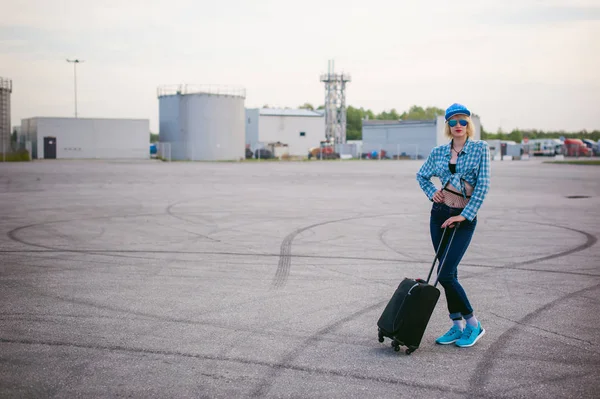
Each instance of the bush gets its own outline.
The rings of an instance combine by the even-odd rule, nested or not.
[[[30,157],[29,152],[26,150],[20,150],[13,152],[7,153],[3,155],[0,152],[0,161],[13,162],[27,162],[31,160]]]

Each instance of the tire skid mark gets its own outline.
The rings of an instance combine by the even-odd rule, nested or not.
[[[410,259],[413,260],[417,261],[417,259],[410,255],[400,251],[390,245],[385,238],[385,236],[389,231],[393,229],[394,226],[386,226],[381,229],[378,234],[379,239],[382,243],[384,245],[392,251],[400,255]]]
[[[477,395],[485,395],[486,386],[491,376],[491,372],[496,359],[504,348],[508,347],[510,341],[515,336],[522,325],[530,325],[532,321],[555,306],[569,299],[577,296],[589,291],[595,290],[599,288],[600,284],[599,284],[579,290],[558,298],[542,306],[527,314],[520,319],[511,327],[503,333],[493,342],[483,358],[478,363],[469,381],[469,390]]]
[[[301,336],[295,334],[291,334],[280,330],[268,330],[263,327],[259,328],[239,327],[232,327],[224,323],[204,321],[192,320],[170,316],[164,316],[138,311],[134,311],[116,306],[111,306],[97,303],[89,300],[72,298],[67,298],[62,296],[39,292],[37,287],[22,283],[18,283],[15,287],[28,289],[37,296],[58,300],[75,305],[85,306],[124,315],[124,317],[131,317],[133,314],[139,320],[154,321],[195,326],[209,326],[214,328],[226,330],[227,333],[234,332],[250,333],[259,335],[272,336],[269,334],[275,333],[279,336],[285,336],[295,338],[301,338]],[[295,293],[283,293],[272,295],[266,295],[261,298],[248,301],[243,301],[229,306],[232,307],[238,307],[249,303],[289,296]],[[197,317],[223,311],[223,308],[219,308],[196,313]],[[330,287],[305,291],[309,293],[322,291],[330,289]],[[120,318],[115,316],[115,319]]]
[[[326,326],[318,331],[281,358],[279,362],[273,364],[269,373],[264,377],[263,381],[256,386],[249,397],[258,398],[266,397],[273,384],[284,370],[303,370],[307,368],[292,364],[304,350],[315,343],[323,336],[331,333],[336,330],[344,324],[357,318],[366,313],[379,308],[385,304],[387,300],[365,307],[337,321]],[[372,380],[380,382],[394,381],[395,384],[407,385],[420,388],[434,389],[443,392],[457,392],[445,386],[430,386],[409,381],[405,381],[387,378],[376,377],[376,378],[360,375],[357,373],[329,372],[325,374],[357,378],[358,375],[360,379],[367,380]],[[467,393],[467,391],[457,393]]]
[[[286,269],[288,274],[292,256],[309,258],[322,259],[367,260],[376,261],[406,263],[409,262],[405,260],[386,258],[372,258],[313,255],[291,255],[291,245],[295,236],[306,230],[322,225],[341,221],[372,217],[391,216],[405,214],[397,214],[366,216],[360,216],[318,223],[314,225],[299,229],[287,236],[282,243],[280,254],[248,253],[221,251],[171,251],[149,250],[121,250],[89,249],[72,249],[52,247],[26,241],[18,237],[17,233],[22,230],[47,224],[86,220],[120,218],[150,216],[159,216],[160,214],[146,214],[120,215],[54,221],[31,224],[18,227],[8,232],[7,236],[12,240],[20,243],[45,249],[47,251],[0,250],[0,253],[23,252],[67,252],[141,259],[147,260],[155,258],[118,255],[116,253],[175,254],[203,254],[245,256],[279,256],[279,263],[276,275],[274,279],[274,285],[278,287],[282,286],[287,278]],[[598,277],[598,274],[577,272],[531,269],[520,268],[516,266],[530,264],[571,254],[588,248],[596,244],[597,238],[591,234],[580,230],[540,222],[526,221],[529,223],[562,228],[583,234],[587,237],[587,242],[577,247],[558,253],[522,262],[517,262],[504,266],[493,266],[462,263],[466,266],[487,267],[497,269],[502,269],[506,267],[535,272],[541,271],[550,273],[580,275],[594,277]]]
[[[563,334],[540,327],[533,325],[523,323],[519,321],[508,318],[497,314],[493,312],[487,312],[498,318],[512,322],[513,324],[517,324],[522,326],[526,328],[532,328],[530,329],[541,331],[565,338],[581,342],[590,345],[595,345],[590,341],[585,340],[576,337]],[[600,354],[600,352],[596,353]]]
[[[191,220],[184,218],[177,214],[173,213],[172,208],[179,204],[194,201],[192,200],[185,201],[181,201],[168,205],[165,211],[168,215],[179,220],[195,225],[199,225],[199,223],[191,221]],[[200,238],[204,238],[211,241],[216,242],[220,242],[220,240],[211,237],[207,235],[189,231],[185,229],[171,226],[163,226],[168,227],[193,234]]]
[[[516,266],[522,266],[562,257],[578,252],[582,251],[591,247],[596,244],[598,240],[596,236],[585,231],[572,228],[560,225],[545,223],[523,220],[519,220],[519,222],[524,222],[544,226],[548,226],[571,231],[578,233],[586,237],[586,242],[573,248],[556,253],[540,257],[525,261],[510,263],[503,267],[508,268],[516,268]]]
[[[534,259],[528,261],[512,263],[507,265],[503,267],[493,267],[494,269],[499,268],[506,268],[521,269],[517,267],[517,266],[530,264],[564,256],[586,249],[592,246],[597,242],[597,238],[591,234],[578,230],[564,227],[566,229],[580,233],[586,236],[587,240],[584,244],[568,250],[560,252],[559,253]],[[482,374],[481,375],[480,381],[483,381],[484,386],[487,382],[489,369],[493,366],[495,356],[486,356],[486,359],[484,359],[482,366],[488,366],[486,367],[478,367],[476,373]],[[321,223],[301,229],[297,230],[293,233],[288,236],[290,238],[287,245],[289,246],[288,251],[287,258],[291,261],[291,246],[294,238],[303,231],[310,228],[329,223],[338,222],[336,221],[329,221],[327,222]],[[496,352],[500,352],[501,348],[505,345],[497,344],[498,340],[493,343],[493,348],[495,348]],[[299,349],[296,350],[291,354],[296,353],[295,357],[291,357],[292,360],[298,356],[301,351],[305,349],[307,346],[306,344]],[[281,278],[287,279],[287,275],[289,274],[289,263],[286,268],[288,268],[287,273],[283,273]],[[531,223],[550,226],[555,227],[563,227],[554,225],[534,222],[528,222]],[[278,370],[284,368],[295,369],[289,366],[283,365],[278,366]],[[58,251],[71,252],[79,252],[86,253],[86,251],[80,251],[60,250]],[[540,270],[533,269],[532,271],[539,272],[552,272],[554,271]],[[268,383],[263,385],[268,389],[273,383]],[[537,310],[539,311],[543,311],[545,307],[553,303],[550,303]],[[470,380],[477,382],[476,375],[474,375]],[[398,260],[388,259],[384,259],[387,261],[398,262]],[[506,341],[510,338],[506,338],[507,331],[502,335],[505,336],[504,340]],[[50,249],[56,250],[55,248],[51,248],[42,246],[40,247]],[[330,257],[329,258],[339,259],[342,257]],[[179,322],[187,322],[184,320],[176,320]],[[525,315],[525,319],[528,316],[535,317],[535,315],[531,316],[531,314],[526,316]],[[350,219],[357,219],[361,217],[356,217],[354,218],[347,218]],[[304,342],[311,343],[310,339]],[[581,273],[568,273],[571,274],[583,274]],[[286,241],[285,239],[283,244],[282,242],[282,248],[283,250],[283,245]],[[599,276],[591,274],[591,276],[599,277]],[[19,228],[12,230],[12,232],[19,229]],[[318,339],[313,339],[312,342],[316,341]],[[520,322],[525,322],[521,318]],[[242,254],[240,255],[249,256],[246,254]],[[472,381],[471,386],[475,385]],[[281,261],[281,252],[279,255]],[[32,244],[35,246],[39,246],[40,245]],[[278,256],[276,255],[269,255],[272,256]],[[314,255],[309,257],[315,257]],[[480,266],[479,264],[474,266]],[[279,363],[285,363],[284,361]],[[108,218],[115,217],[112,216]],[[285,281],[282,282],[285,284]]]
[[[5,320],[9,318],[12,319],[33,320],[38,321],[45,321],[50,319],[53,317],[71,319],[69,318],[80,319],[97,319],[120,320],[136,320],[138,321],[143,320],[147,321],[151,318],[134,318],[124,315],[120,317],[116,316],[98,315],[82,315],[58,313],[44,313],[44,314],[28,312],[0,312],[0,318]]]
[[[272,282],[272,287],[276,289],[281,288],[286,284],[289,274],[291,266],[291,249],[294,239],[303,232],[320,226],[347,221],[386,216],[392,216],[405,215],[407,214],[396,213],[391,214],[367,215],[360,215],[332,220],[328,220],[323,222],[317,223],[297,229],[285,237],[281,244],[278,266],[277,270]],[[337,257],[336,258],[341,259],[341,257]]]
[[[250,253],[219,251],[180,251],[158,250],[149,250],[93,249],[71,249],[46,247],[46,249],[38,250],[0,250],[0,253],[19,253],[25,255],[37,253],[74,253],[86,255],[93,255],[134,259],[151,260],[156,260],[159,258],[135,256],[117,255],[123,253],[166,254],[193,255],[220,255],[250,257],[280,257],[282,254],[264,253]],[[419,260],[411,261],[403,259],[385,258],[370,258],[351,256],[334,256],[320,255],[290,254],[289,258],[328,259],[386,262],[404,264],[422,263],[427,264],[430,260]],[[568,275],[573,275],[591,277],[600,277],[599,273],[589,273],[559,270],[512,267],[515,270]],[[487,265],[471,263],[461,263],[462,266],[500,270],[505,269],[506,266]],[[196,262],[196,260],[174,259],[180,262]],[[481,273],[478,275],[485,275]]]
[[[558,377],[544,378],[535,382],[539,385],[556,384],[560,382],[565,382],[571,380],[576,380],[587,377],[592,376],[597,376],[597,371],[591,371],[591,372],[580,374],[575,374],[571,373]],[[506,395],[508,394],[522,388],[531,388],[531,382],[521,384],[517,385],[508,389],[503,389],[502,391],[503,397],[511,397]]]
[[[281,247],[281,253],[277,273],[273,282],[274,286],[279,287],[283,286],[288,278],[291,261],[291,245],[295,237],[303,231],[308,229],[327,224],[348,220],[354,220],[368,217],[372,218],[377,216],[354,216],[356,217],[328,221],[319,223],[296,230],[287,236],[283,241]],[[579,230],[565,227],[563,228],[585,235],[587,239],[585,243],[574,248],[554,254],[522,262],[516,262],[497,268],[501,269],[511,268],[515,269],[519,266],[540,262],[546,260],[562,257],[573,253],[584,250],[594,245],[597,241],[596,237],[589,233]],[[472,383],[481,379],[485,385],[490,375],[483,374],[483,378],[477,378],[478,373],[486,373],[493,365],[496,355],[486,356],[478,366],[475,373],[470,381],[470,387],[476,386],[477,391],[481,396],[485,396],[483,390],[479,389],[479,385]],[[255,390],[252,397],[263,397],[278,378],[280,371],[275,368]],[[333,330],[343,323],[359,316],[368,309],[373,309],[386,304],[387,300],[350,315],[336,323],[326,327],[316,334],[316,336],[325,334]],[[281,366],[287,365],[297,358],[301,352],[305,350],[312,342],[310,338],[294,350],[285,355],[280,362]],[[556,227],[564,227],[554,225],[534,222],[529,222],[531,223]],[[520,323],[525,323],[528,321],[521,319]],[[486,274],[491,272],[489,271],[480,274]],[[392,216],[388,214],[379,216]],[[494,267],[492,272],[498,269]],[[502,345],[495,347],[502,348]],[[500,350],[496,349],[496,353]],[[495,345],[498,340],[492,345]]]
[[[382,214],[384,215],[357,216],[318,223],[298,229],[286,236],[281,244],[278,267],[272,283],[272,287],[277,289],[282,287],[286,284],[291,266],[291,247],[294,239],[301,233],[307,230],[324,225],[345,221],[386,216],[405,215],[407,214]],[[586,237],[586,242],[576,247],[557,253],[536,258],[526,261],[510,263],[504,266],[490,267],[494,269],[501,269],[512,268],[522,270],[528,270],[517,266],[524,266],[552,259],[563,257],[589,248],[597,243],[597,238],[593,235],[584,231],[563,226],[559,226],[545,223],[526,221],[528,223],[561,228],[582,234]],[[593,276],[598,276],[598,274],[574,272],[569,272],[567,274]],[[546,272],[563,274],[564,272],[545,270]],[[471,266],[486,267],[481,265],[473,265]]]
[[[113,253],[107,254],[107,250],[83,249],[72,249],[49,246],[28,241],[19,237],[18,238],[18,233],[23,230],[50,224],[61,223],[66,223],[75,221],[108,219],[134,217],[161,216],[162,214],[151,213],[153,214],[138,214],[96,217],[62,220],[37,223],[27,225],[18,227],[7,232],[7,237],[13,241],[26,245],[41,248],[48,251],[36,251],[39,252],[55,252],[76,253],[113,257],[148,260],[154,260],[156,258],[146,257],[121,255],[117,253],[122,251],[108,251]],[[0,253],[5,252],[23,252],[27,253],[32,252],[36,252],[30,250],[26,251],[18,250],[13,251],[9,250],[2,250]],[[148,253],[148,251],[135,251],[135,253]],[[211,240],[216,241],[215,239],[209,238]]]
[[[528,325],[540,312],[544,312],[562,301],[579,295],[589,290],[596,289],[600,284],[592,287],[577,291],[569,294],[551,302],[526,315],[517,321],[515,325],[506,331],[492,343],[491,347],[487,350],[486,355],[477,365],[469,381],[469,385],[472,391],[477,395],[486,396],[485,387],[489,380],[491,372],[498,355],[508,342],[517,332],[520,325]],[[597,238],[592,234],[585,231],[559,225],[547,223],[537,222],[520,219],[512,221],[524,222],[544,226],[560,228],[581,234],[586,237],[586,242],[573,248],[556,253],[520,262],[515,262],[507,264],[497,269],[530,270],[536,272],[541,272],[542,270],[521,268],[517,266],[529,265],[551,259],[555,259],[588,249],[597,243]],[[478,274],[478,276],[493,273],[495,270],[490,271]],[[558,271],[545,270],[543,272],[558,273]],[[568,274],[580,275],[584,273],[570,272]],[[590,276],[598,277],[597,273]],[[501,219],[494,216],[492,219]]]
[[[416,388],[433,390],[443,392],[450,392],[467,395],[468,390],[449,390],[447,386],[430,384],[420,383],[388,377],[372,376],[356,373],[346,372],[318,367],[310,367],[290,365],[282,365],[271,362],[244,358],[201,354],[187,353],[179,351],[175,351],[133,348],[117,345],[92,345],[68,343],[56,341],[42,341],[26,339],[6,339],[0,337],[0,344],[34,345],[62,347],[66,347],[78,349],[88,349],[102,351],[106,351],[121,352],[133,354],[165,356],[173,356],[193,359],[226,362],[256,366],[262,366],[268,368],[279,370],[284,369],[313,374],[352,379],[363,381],[395,385],[399,385]]]
[[[114,316],[92,315],[76,315],[54,314],[48,314],[20,313],[0,313],[0,320],[37,322],[60,323],[51,319],[53,317],[67,319],[84,319],[91,320],[95,319],[104,320],[122,321],[126,320],[147,321],[152,321],[154,317],[139,318],[139,317],[124,316],[120,317]],[[214,328],[227,329],[227,331],[235,331],[267,337],[272,337],[272,334],[277,334],[278,337],[284,337],[294,339],[300,339],[305,338],[305,336],[284,331],[267,331],[263,328],[257,329],[241,329],[233,330],[227,327],[221,326],[216,326],[212,323],[196,322],[195,325],[209,326]],[[372,340],[367,340],[360,336],[345,336],[344,343],[348,345],[361,346],[367,348],[373,348]],[[339,339],[335,338],[317,337],[315,341],[339,344]],[[166,323],[170,323],[167,321],[158,320]]]
[[[52,224],[65,223],[81,221],[96,220],[137,217],[159,216],[162,214],[152,213],[143,213],[141,214],[133,214],[119,215],[103,216],[83,218],[69,219],[42,222],[25,225],[14,228],[6,233],[7,237],[11,240],[22,244],[47,249],[52,250],[56,250],[60,248],[51,247],[36,243],[30,242],[19,237],[18,233],[24,230]],[[70,250],[66,250],[64,251],[71,252]]]
[[[131,250],[111,249],[107,250],[99,249],[74,249],[46,247],[46,250],[0,250],[0,253],[20,253],[26,255],[32,253],[73,253],[124,257],[136,259],[150,259],[155,260],[158,258],[125,256],[114,255],[116,254],[125,253],[166,254],[193,255],[221,255],[251,257],[280,257],[282,254],[268,253],[250,253],[222,251],[180,251],[158,250]],[[289,255],[289,256],[299,258],[326,259],[359,260],[361,261],[368,260],[373,261],[405,263],[413,263],[406,260],[390,258],[370,258],[351,256],[306,255],[302,254]]]
[[[500,271],[508,269],[524,271],[539,272],[555,274],[576,275],[590,277],[600,277],[599,273],[587,273],[574,271],[570,271],[546,269],[538,269],[519,267],[541,262],[547,260],[555,259],[588,249],[597,243],[597,238],[592,234],[582,230],[574,229],[569,227],[551,224],[531,221],[520,219],[515,221],[559,228],[572,231],[586,236],[586,242],[573,248],[556,253],[520,262],[513,262],[500,266],[478,265],[468,263],[461,263],[461,265],[488,268],[493,269],[488,271],[476,274],[479,276],[483,276]],[[492,217],[492,219],[497,220],[501,218]]]
[[[111,266],[118,266],[114,262],[109,260],[87,259],[80,257],[72,256],[74,257],[69,258],[58,256],[45,256],[42,254],[63,254],[63,252],[53,251],[33,252],[35,251],[26,251],[16,259],[10,259],[11,263],[17,264],[28,267],[33,267],[37,268],[69,271],[73,270],[84,271],[89,271],[93,269],[89,267],[68,267],[62,268],[59,266],[47,266],[35,265],[19,262],[18,259],[27,258],[26,260],[53,260],[51,261],[58,260],[76,263],[86,263]],[[145,260],[151,259],[152,260],[159,260],[159,258],[142,258]],[[87,252],[90,255],[95,255],[97,254]],[[125,256],[123,256],[129,258],[131,257]],[[70,253],[76,255],[76,254]]]

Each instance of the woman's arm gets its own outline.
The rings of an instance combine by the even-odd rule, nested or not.
[[[435,186],[431,181],[431,177],[434,175],[435,167],[434,156],[432,151],[429,155],[425,163],[421,166],[420,170],[416,173],[416,178],[421,188],[428,198],[429,200],[433,200],[433,196],[437,190]]]
[[[481,206],[490,187],[490,153],[488,144],[484,141],[480,141],[482,148],[481,154],[481,158],[478,171],[477,180],[473,193],[467,205],[463,210],[461,215],[471,222],[476,216],[478,211]]]

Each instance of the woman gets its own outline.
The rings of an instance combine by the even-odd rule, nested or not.
[[[460,347],[471,347],[484,335],[485,331],[475,316],[472,307],[464,290],[458,280],[457,267],[468,247],[477,223],[477,214],[489,189],[490,181],[490,156],[488,144],[484,141],[473,141],[474,129],[470,111],[462,104],[453,104],[445,112],[445,134],[451,141],[447,144],[435,147],[431,152],[417,174],[417,180],[425,194],[433,203],[430,219],[430,231],[434,249],[438,248],[445,228],[449,227],[441,247],[439,258],[443,259],[447,251],[446,259],[438,281],[444,288],[448,308],[453,325],[445,334],[436,339],[437,344],[454,344]],[[443,185],[438,190],[431,181],[432,176],[437,176]],[[447,249],[447,244],[451,235],[452,228],[457,228],[451,247]]]

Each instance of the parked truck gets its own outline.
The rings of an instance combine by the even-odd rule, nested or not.
[[[575,139],[567,138],[564,142],[564,151],[566,156],[573,156],[577,157],[582,156],[591,156],[591,151],[581,139]]]
[[[308,159],[314,158],[321,159],[340,159],[340,154],[335,152],[335,145],[333,141],[321,141],[319,147],[313,147],[309,149],[308,155]]]

